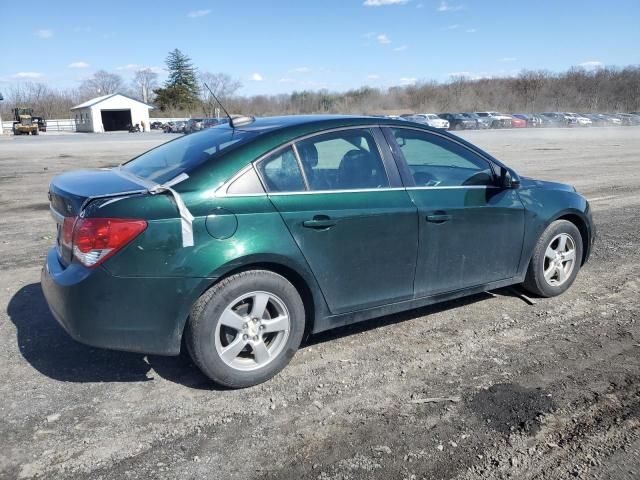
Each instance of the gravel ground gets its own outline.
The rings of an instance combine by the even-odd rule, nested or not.
[[[573,183],[591,202],[599,235],[591,260],[567,294],[528,305],[515,290],[504,289],[343,328],[312,337],[284,372],[264,385],[240,391],[216,390],[186,357],[159,357],[98,350],[75,343],[59,328],[47,309],[38,280],[45,250],[53,243],[54,225],[49,216],[46,192],[51,176],[67,169],[114,165],[167,139],[163,134],[103,134],[0,138],[0,361],[3,367],[0,383],[0,478],[101,479],[395,479],[636,479],[640,477],[640,209],[640,128],[529,130],[470,132],[463,136],[510,164],[521,174]]]

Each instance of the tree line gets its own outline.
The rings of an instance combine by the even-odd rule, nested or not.
[[[70,108],[93,97],[120,92],[155,106],[152,116],[212,116],[218,106],[212,94],[219,97],[229,112],[264,116],[268,115],[321,113],[374,114],[416,112],[494,111],[509,112],[574,111],[623,112],[640,111],[640,65],[586,69],[577,66],[560,73],[538,70],[524,70],[515,76],[476,79],[462,76],[453,77],[447,82],[421,81],[416,84],[385,89],[366,86],[342,92],[334,92],[327,90],[303,90],[286,94],[243,96],[237,95],[242,83],[228,74],[199,71],[188,56],[176,48],[166,58],[168,77],[161,87],[158,82],[158,73],[150,69],[137,70],[128,85],[119,74],[100,70],[82,82],[77,88],[57,89],[35,81],[11,85],[3,90],[4,102],[0,102],[0,111],[6,121],[10,116],[11,109],[17,106],[33,108],[35,113],[46,118],[70,118]]]

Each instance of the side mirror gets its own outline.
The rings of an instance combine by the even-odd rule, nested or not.
[[[502,167],[500,175],[500,187],[507,189],[515,189],[520,187],[520,179],[518,175],[512,170]]]

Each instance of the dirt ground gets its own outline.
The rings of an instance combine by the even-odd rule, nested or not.
[[[312,337],[281,375],[261,386],[238,391],[215,389],[186,357],[158,357],[93,349],[72,341],[49,314],[38,280],[45,252],[53,243],[54,226],[48,212],[47,187],[52,175],[68,169],[114,165],[167,139],[165,134],[48,135],[0,139],[0,478],[97,479],[453,479],[640,479],[640,127],[467,132],[464,136],[514,167],[520,174],[571,183],[591,201],[599,236],[591,259],[567,294],[528,305],[514,290],[504,289],[356,325]]]

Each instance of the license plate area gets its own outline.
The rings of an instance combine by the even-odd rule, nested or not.
[[[56,249],[61,260],[62,260],[66,263],[70,260],[71,252],[71,231],[67,232],[67,237],[65,240],[65,223],[67,223],[67,230],[71,230],[73,226],[73,217],[65,217],[58,212],[51,206],[50,211],[56,225]]]

